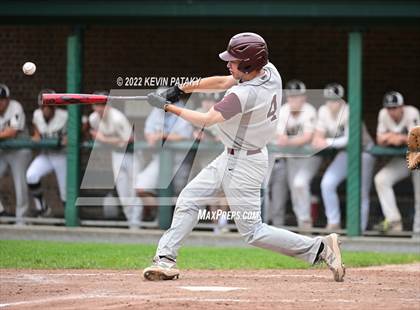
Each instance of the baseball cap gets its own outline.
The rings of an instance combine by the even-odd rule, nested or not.
[[[295,96],[304,95],[306,92],[306,87],[304,83],[302,81],[294,79],[287,82],[285,88],[285,92],[286,96]]]
[[[383,98],[383,107],[388,108],[390,108],[402,106],[404,105],[404,99],[401,93],[395,91],[386,92]]]
[[[10,91],[8,87],[6,86],[8,85],[2,84],[0,82],[0,99],[9,98],[10,96]]]
[[[344,96],[344,87],[341,85],[337,83],[331,83],[326,85],[323,92],[324,98],[334,100],[338,99],[342,99]]]

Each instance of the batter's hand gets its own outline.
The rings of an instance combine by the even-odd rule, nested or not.
[[[151,93],[147,95],[147,100],[150,105],[157,108],[165,110],[165,107],[166,105],[171,103],[172,102],[165,100],[167,99],[155,93]]]
[[[178,102],[180,100],[180,96],[184,94],[184,92],[176,85],[172,87],[171,87],[159,94],[160,97],[166,98],[166,100],[171,102],[172,103]]]

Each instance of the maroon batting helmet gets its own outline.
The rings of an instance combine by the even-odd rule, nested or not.
[[[254,70],[258,70],[268,63],[268,50],[267,45],[265,41],[260,35],[254,33],[248,32],[243,33],[239,33],[232,37],[228,45],[227,50],[219,54],[220,58],[225,61],[232,61],[239,60],[241,61],[238,68],[241,72],[248,73]]]

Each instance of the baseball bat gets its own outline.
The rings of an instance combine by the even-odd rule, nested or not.
[[[42,105],[62,105],[85,104],[106,104],[108,100],[147,100],[147,96],[109,96],[105,95],[83,94],[61,93],[56,93],[52,94],[48,93],[42,95]]]

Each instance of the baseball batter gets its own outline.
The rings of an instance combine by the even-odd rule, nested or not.
[[[141,202],[136,196],[134,182],[138,166],[136,158],[132,152],[126,151],[127,144],[133,141],[132,128],[127,118],[122,112],[115,108],[104,105],[94,105],[94,112],[89,115],[89,121],[91,137],[97,142],[107,144],[115,147],[111,154],[112,160],[112,167],[114,176],[114,180],[119,198],[121,204],[130,229],[135,229],[139,228],[143,209]]]
[[[343,281],[344,269],[341,259],[338,237],[335,233],[324,238],[320,237],[312,238],[274,227],[262,223],[260,212],[261,208],[260,189],[267,172],[268,160],[266,145],[274,136],[277,128],[282,92],[282,84],[280,76],[274,65],[268,62],[268,51],[266,43],[262,37],[253,33],[241,33],[234,36],[229,42],[227,50],[218,56],[226,62],[231,75],[223,77],[213,77],[202,79],[200,83],[173,87],[161,96],[155,93],[149,95],[149,104],[179,116],[197,126],[206,127],[217,124],[220,138],[226,148],[221,154],[198,174],[183,190],[178,198],[171,226],[164,234],[160,240],[152,266],[145,269],[143,274],[146,279],[151,280],[173,279],[179,277],[179,271],[176,267],[176,260],[180,246],[198,221],[198,211],[215,198],[215,193],[222,188],[229,204],[230,210],[240,215],[234,219],[239,232],[250,245],[272,250],[283,254],[300,258],[312,264],[320,260],[325,261],[333,272],[335,281]],[[173,105],[168,102],[176,102],[181,92],[204,92],[209,89],[227,90],[225,97],[206,113],[202,113]],[[244,217],[245,213],[257,214],[256,217]]]
[[[280,117],[277,130],[277,145],[280,147],[301,147],[310,143],[315,129],[316,121],[316,110],[312,105],[307,102],[306,91],[306,86],[302,81],[292,80],[287,83],[285,89],[287,100],[280,110]],[[297,219],[298,227],[308,229],[312,227],[311,210],[311,197],[310,184],[312,179],[318,170],[322,159],[318,156],[314,156],[306,158],[300,156],[296,157],[286,157],[287,182],[290,190],[293,209]],[[287,196],[281,197],[275,194],[283,189],[274,187],[272,195],[275,197],[273,206],[280,205],[284,206]],[[275,169],[279,166],[274,165]]]
[[[414,187],[415,201],[415,215],[413,229],[414,234],[420,234],[420,170],[410,171],[406,165],[405,158],[401,157],[393,157],[375,176],[374,181],[382,209],[385,220],[375,227],[382,231],[402,231],[402,227],[401,216],[397,206],[395,195],[393,189],[394,184],[411,175]],[[394,147],[405,146],[407,142],[409,130],[414,127],[420,124],[419,110],[412,106],[404,105],[404,100],[402,95],[398,92],[393,91],[385,94],[383,100],[383,107],[379,113],[377,129],[377,143],[380,145]]]
[[[25,173],[31,157],[31,151],[27,149],[9,150],[0,150],[0,178],[4,175],[8,166],[10,166],[14,184],[16,199],[16,224],[20,225],[24,224],[23,217],[29,206],[27,185],[26,184]],[[8,87],[4,84],[0,84],[0,140],[18,138],[27,136],[27,132],[25,126],[25,116],[23,108],[19,102],[10,98],[10,92]],[[4,211],[4,207],[1,203],[1,195],[0,197],[0,213]]]
[[[66,195],[66,173],[67,169],[66,156],[64,149],[59,150],[44,150],[32,161],[26,173],[26,180],[29,188],[34,199],[35,205],[38,215],[45,216],[50,213],[50,209],[43,197],[43,193],[41,185],[41,178],[46,175],[54,171],[58,182],[60,197],[65,207]],[[34,111],[32,121],[34,128],[33,140],[38,141],[44,138],[56,138],[60,140],[62,145],[66,143],[66,131],[68,115],[68,111],[61,109],[57,109],[53,106],[42,106],[42,94],[49,93],[54,93],[54,90],[46,89],[40,92],[38,96],[38,103],[40,107]]]
[[[321,191],[327,219],[327,229],[332,230],[336,230],[341,228],[341,219],[340,204],[337,189],[340,183],[346,179],[347,173],[347,153],[345,149],[348,139],[348,130],[349,110],[348,106],[343,99],[344,95],[344,88],[339,84],[334,83],[326,85],[324,89],[324,96],[326,103],[318,110],[318,119],[315,136],[314,135],[313,146],[320,149],[330,147],[339,151],[325,172],[321,182]],[[374,157],[363,150],[362,157],[361,220],[362,231],[366,229],[368,222],[371,181],[375,161]],[[362,143],[365,149],[369,148],[373,143],[365,127],[363,127],[363,139]]]

